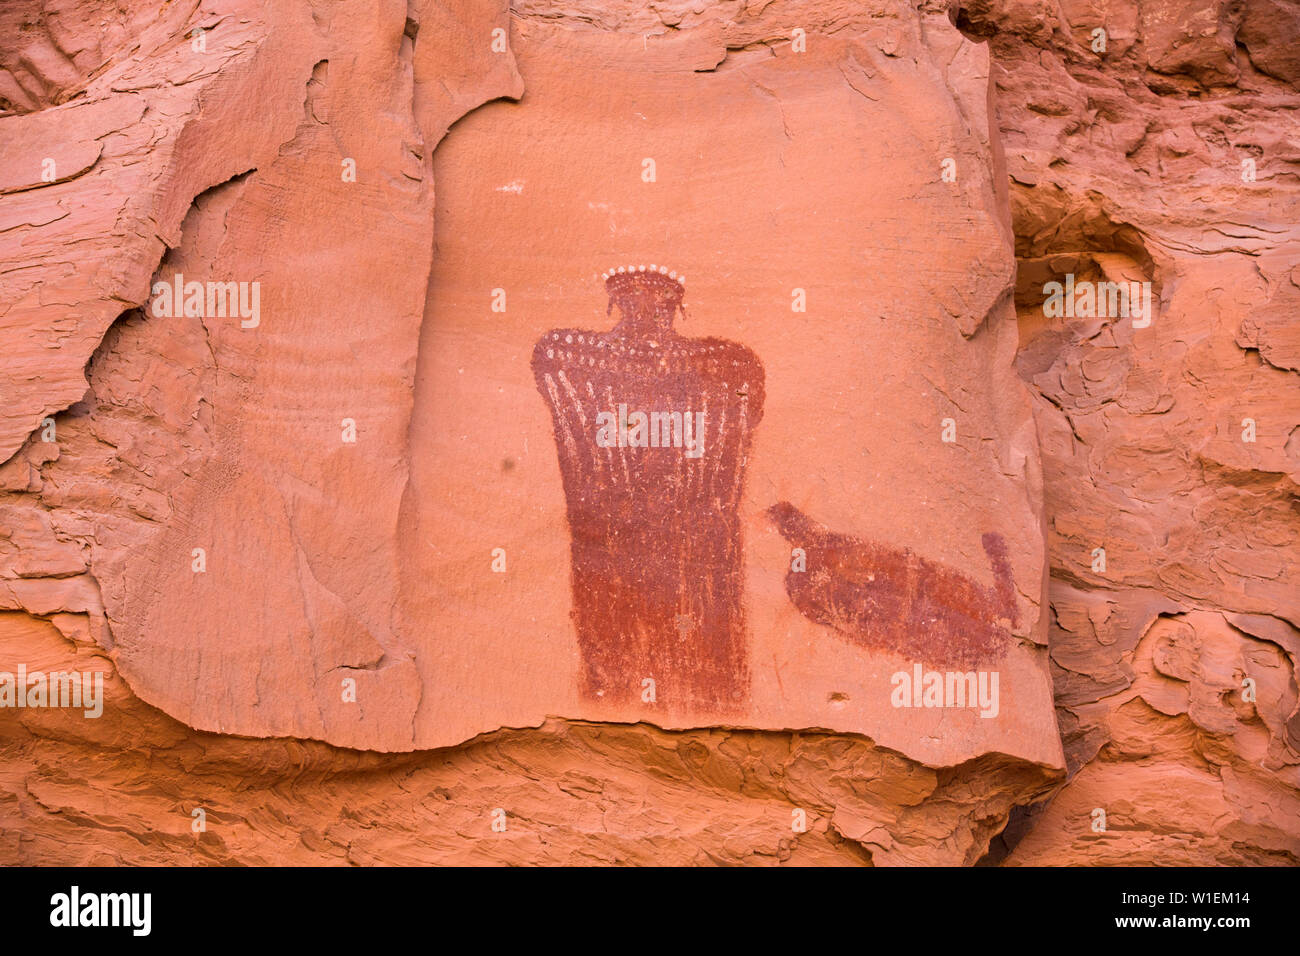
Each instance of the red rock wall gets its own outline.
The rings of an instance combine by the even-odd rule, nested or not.
[[[370,3],[173,3],[165,12],[53,0],[0,10],[0,641],[0,670],[103,672],[103,716],[63,707],[0,708],[0,860],[10,863],[1294,864],[1300,856],[1300,587],[1297,192],[1300,10],[1284,2],[1128,4],[736,4]],[[671,342],[696,375],[712,374],[697,341],[743,346],[760,363],[762,420],[733,444],[734,500],[695,496],[691,520],[590,521],[579,484],[564,485],[564,420],[529,363],[555,329],[623,349],[598,274],[644,255],[691,276]],[[1001,675],[1001,712],[898,709],[889,675],[949,660]],[[1071,275],[1079,282],[1150,282],[1152,319],[1047,315],[1043,286]],[[155,282],[258,282],[257,318],[157,314]],[[610,571],[600,561],[621,528],[689,535],[712,521],[727,530],[723,549],[659,546],[660,565],[699,571],[647,585],[635,547]],[[705,639],[737,642],[719,676],[689,666]],[[643,656],[591,654],[610,631],[649,643]],[[641,693],[643,669],[656,670],[658,698]]]

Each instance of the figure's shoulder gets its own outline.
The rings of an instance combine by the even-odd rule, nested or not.
[[[756,354],[746,346],[729,339],[710,336],[711,337],[697,338],[691,340],[724,357],[745,357],[756,359]]]
[[[595,341],[596,333],[583,329],[563,328],[549,330],[540,337],[534,346],[533,355],[534,364],[540,362],[561,363],[566,361],[573,352],[583,350]]]
[[[744,345],[730,340],[713,337],[692,340],[700,346],[709,359],[723,370],[729,367],[740,369],[752,375],[763,376],[763,366],[756,353]]]
[[[584,339],[589,335],[595,335],[586,330],[571,328],[559,328],[546,331],[536,342],[535,350],[544,350],[548,348],[561,348],[567,345],[572,345],[578,342],[580,337]]]

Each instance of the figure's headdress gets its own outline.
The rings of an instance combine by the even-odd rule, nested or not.
[[[674,311],[680,307],[684,291],[684,277],[665,267],[652,264],[648,266],[617,266],[602,274],[609,296],[607,316],[617,302],[624,313],[634,307],[634,299],[644,304],[648,298],[653,304],[652,312],[659,312],[660,305],[671,305]]]

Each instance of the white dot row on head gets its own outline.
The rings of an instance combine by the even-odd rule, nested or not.
[[[606,272],[602,273],[602,280],[617,274],[629,274],[649,272],[665,275],[683,285],[685,280],[684,275],[679,276],[675,271],[671,271],[665,266],[656,267],[653,263],[648,267],[644,265],[636,266],[623,266],[613,267]]]

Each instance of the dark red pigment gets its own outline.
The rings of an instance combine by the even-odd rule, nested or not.
[[[806,551],[806,570],[788,572],[785,585],[791,601],[810,620],[832,628],[858,645],[895,651],[911,661],[938,666],[970,667],[999,658],[1010,642],[1009,628],[1019,625],[1012,572],[1005,539],[993,531],[982,536],[982,544],[994,572],[994,587],[982,586],[960,571],[917,555],[908,549],[894,549],[834,532],[817,523],[788,502],[780,502],[766,512],[789,543]]]
[[[644,678],[654,679],[658,707],[720,713],[738,712],[749,697],[749,664],[742,596],[742,539],[738,511],[752,431],[762,416],[765,374],[757,355],[741,345],[717,338],[685,338],[672,329],[685,290],[679,282],[657,270],[612,274],[606,281],[610,312],[617,305],[622,321],[605,333],[570,328],[550,331],[536,345],[531,364],[539,390],[551,410],[570,528],[573,612],[582,660],[580,692],[587,699],[622,704],[641,701]],[[705,412],[703,454],[692,459],[682,447],[601,447],[597,441],[597,412],[617,413],[620,402],[631,412]]]

